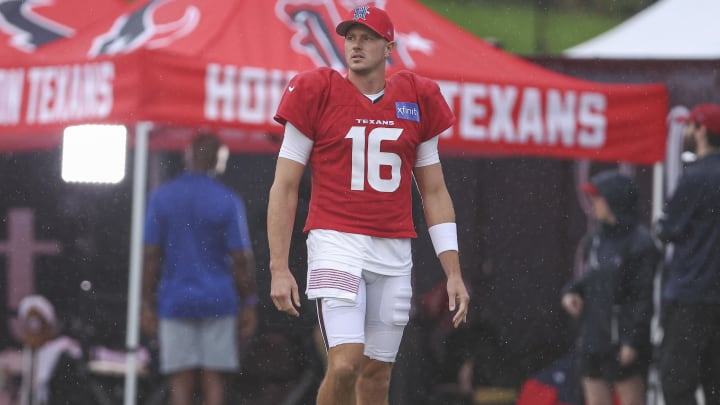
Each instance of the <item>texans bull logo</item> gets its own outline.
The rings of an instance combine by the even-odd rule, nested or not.
[[[194,30],[200,19],[200,10],[189,1],[175,0],[154,0],[148,2],[133,12],[118,16],[108,31],[97,36],[88,50],[88,56],[92,57],[129,52],[140,47],[155,48],[165,46],[177,39],[186,36]],[[43,46],[58,40],[74,36],[76,31],[72,26],[79,27],[80,21],[56,21],[42,14],[53,2],[49,0],[0,0],[0,29],[11,35],[11,45],[22,51],[30,53]]]
[[[44,17],[34,9],[38,6],[46,5],[46,1],[40,0],[0,0],[0,29],[11,35],[10,44],[23,52],[32,52],[37,48],[48,43],[64,38],[72,36],[74,32],[73,28],[68,27]]]
[[[185,36],[194,30],[200,19],[200,11],[196,6],[172,0],[153,0],[133,13],[119,17],[111,29],[106,33],[96,38],[89,53],[91,57],[107,54],[125,53],[143,46],[147,48],[157,48],[165,46],[177,39]],[[181,10],[182,15],[169,20],[164,20],[162,12]],[[166,10],[166,5],[170,6],[173,10]]]
[[[276,16],[295,32],[290,44],[295,51],[306,55],[318,66],[326,66],[338,70],[344,70],[347,66],[344,59],[343,39],[335,33],[335,27],[347,16],[347,11],[367,2],[365,1],[339,0],[279,0],[276,4]],[[407,34],[398,31],[396,26],[395,37],[396,41],[396,50],[388,61],[389,66],[412,69],[416,66],[411,53],[419,51],[430,54],[434,43],[415,32]],[[385,9],[385,4],[391,0],[374,2],[375,6]]]

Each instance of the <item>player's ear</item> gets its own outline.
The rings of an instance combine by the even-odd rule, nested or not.
[[[387,42],[385,49],[385,56],[386,58],[390,56],[392,52],[396,45],[396,42],[394,41],[390,41],[392,42]]]

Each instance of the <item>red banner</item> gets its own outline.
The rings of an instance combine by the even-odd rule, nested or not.
[[[59,0],[49,5],[29,5],[12,14],[1,8],[2,20],[14,29],[0,30],[0,150],[23,149],[54,145],[64,126],[83,123],[117,123],[130,125],[139,121],[151,121],[167,135],[174,128],[223,128],[246,133],[232,146],[236,151],[259,152],[274,150],[276,143],[253,147],[250,142],[268,137],[247,134],[280,134],[281,128],[271,119],[288,80],[299,71],[327,65],[343,71],[342,40],[332,29],[345,11],[339,1],[322,2],[290,0],[230,2],[226,0],[123,1],[97,0],[108,5],[99,19],[81,20],[74,14],[81,0]],[[588,82],[549,71],[500,50],[467,33],[412,0],[388,0],[383,4],[395,21],[398,46],[390,60],[391,70],[410,69],[437,80],[457,117],[457,123],[442,136],[441,151],[447,155],[527,155],[652,163],[663,159],[666,132],[667,94],[663,85],[617,85]],[[171,136],[153,144],[159,147],[176,147]]]

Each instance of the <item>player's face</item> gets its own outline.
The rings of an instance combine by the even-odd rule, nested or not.
[[[684,144],[683,146],[685,151],[688,151],[693,153],[697,153],[697,141],[696,134],[700,129],[699,125],[694,122],[690,122],[685,126],[684,137]]]
[[[593,211],[595,216],[598,221],[611,224],[616,222],[616,219],[605,198],[601,196],[592,196],[591,199],[593,207]]]
[[[356,73],[368,73],[384,68],[385,60],[390,54],[395,42],[389,42],[370,29],[360,24],[356,24],[347,31],[345,38],[345,52],[346,62],[350,70]]]

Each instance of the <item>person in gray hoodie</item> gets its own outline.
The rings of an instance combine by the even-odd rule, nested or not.
[[[641,405],[645,403],[645,383],[652,347],[650,340],[650,324],[653,313],[652,296],[654,276],[661,257],[660,246],[646,226],[640,224],[637,210],[638,188],[630,177],[613,170],[599,173],[581,187],[592,199],[594,215],[599,225],[586,243],[582,275],[569,283],[563,291],[562,306],[572,316],[579,320],[579,325],[576,349],[577,364],[586,405],[613,405],[613,390],[623,405]]]

